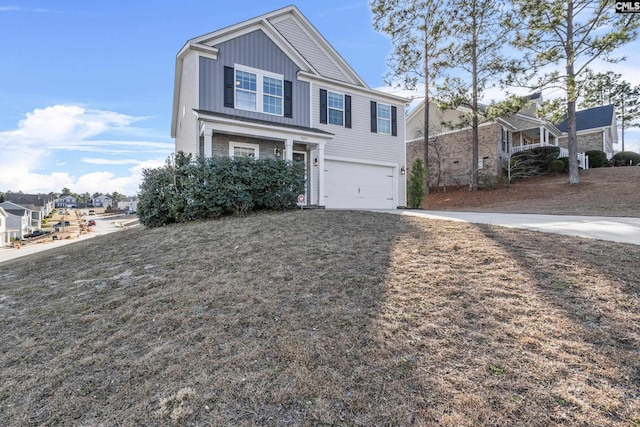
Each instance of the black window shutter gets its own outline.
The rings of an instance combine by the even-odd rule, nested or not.
[[[292,118],[292,82],[284,80],[284,117]]]
[[[350,128],[352,127],[351,114],[351,96],[345,94],[344,99],[344,110],[345,118],[344,122],[346,128]]]
[[[327,122],[327,91],[323,89],[320,89],[320,123],[326,124]]]
[[[370,102],[371,106],[371,132],[376,133],[377,133],[377,104],[374,100]]]
[[[391,128],[392,136],[397,136],[397,107],[393,106],[391,106]]]
[[[224,107],[228,107],[233,108],[234,106],[234,68],[226,66],[224,68]]]

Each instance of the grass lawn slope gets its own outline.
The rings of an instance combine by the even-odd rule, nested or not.
[[[0,426],[48,425],[423,426],[639,426],[640,422],[640,311],[638,269],[640,246],[620,244],[495,227],[429,220],[376,213],[318,210],[259,215],[153,229],[135,228],[0,264]]]

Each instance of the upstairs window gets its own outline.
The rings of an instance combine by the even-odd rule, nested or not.
[[[234,67],[224,66],[224,107],[233,108],[291,118],[293,117],[293,85],[291,81],[285,81],[281,75],[239,65]]]
[[[384,134],[391,135],[391,106],[383,104],[378,103],[377,108],[377,129],[378,133]]]
[[[263,112],[276,115],[282,115],[283,105],[283,80],[279,80],[271,77],[263,76]]]
[[[351,128],[351,96],[335,92],[328,91],[325,89],[320,89],[319,98],[320,103],[319,107],[320,113],[320,123],[325,124],[329,124]]]
[[[344,95],[332,92],[328,92],[328,123],[334,125],[343,126],[344,120]]]
[[[397,116],[397,107],[379,103],[376,101],[370,101],[371,111],[371,132],[374,133],[384,134],[393,136],[397,136],[398,129]]]
[[[235,93],[236,103],[236,107],[241,109],[253,111],[257,110],[256,102],[257,96],[257,76],[256,74],[240,70],[236,70],[236,75],[235,84],[236,88]]]

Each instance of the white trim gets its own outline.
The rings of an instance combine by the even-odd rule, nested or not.
[[[219,59],[218,58],[219,49],[215,46],[211,47],[203,44],[190,42],[189,45],[189,50],[198,52],[198,55],[215,60]]]
[[[397,167],[398,165],[397,163],[371,160],[365,159],[352,158],[337,156],[324,156],[325,160],[330,160],[344,162],[352,163],[367,164],[380,166]]]
[[[319,134],[315,132],[278,126],[278,123],[268,124],[259,123],[237,120],[207,115],[203,113],[196,113],[198,119],[201,123],[201,132],[209,128],[221,133],[225,133],[282,141],[290,138],[301,143],[323,145],[329,140],[335,136],[331,134]]]
[[[340,88],[344,90],[356,92],[367,95],[368,97],[387,100],[387,102],[392,102],[396,104],[401,104],[405,105],[411,101],[410,99],[391,94],[366,87],[357,86],[346,82],[343,82],[309,73],[304,71],[298,71],[297,80],[310,83],[314,81],[321,83],[327,88],[332,86]]]
[[[235,157],[234,154],[234,148],[238,147],[239,148],[245,148],[254,149],[255,156],[252,158],[257,159],[259,158],[259,144],[247,143],[241,142],[229,141],[229,157]]]

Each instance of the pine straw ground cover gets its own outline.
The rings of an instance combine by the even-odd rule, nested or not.
[[[333,211],[297,211],[151,229],[132,229],[0,264],[0,425],[193,425],[478,426],[640,426],[640,307],[637,263],[640,247],[525,231],[372,213]]]

